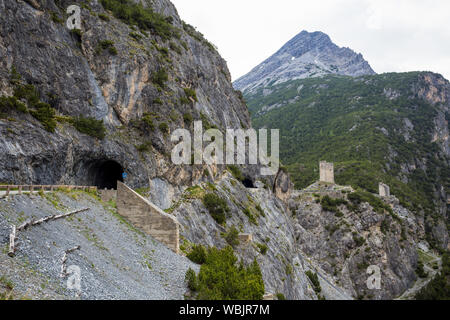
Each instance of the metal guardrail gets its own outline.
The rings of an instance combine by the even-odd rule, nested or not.
[[[97,187],[93,186],[85,186],[65,185],[0,185],[0,190],[6,190],[6,196],[8,196],[11,191],[18,191],[18,194],[22,194],[24,192],[28,192],[32,193],[34,191],[50,191],[52,192],[59,189],[68,189],[69,191],[74,190],[80,190],[97,191]]]

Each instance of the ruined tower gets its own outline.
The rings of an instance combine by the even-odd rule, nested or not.
[[[390,188],[389,186],[385,184],[380,182],[379,185],[379,195],[382,197],[389,197],[390,195]]]
[[[335,184],[334,177],[334,165],[333,163],[329,163],[325,161],[321,161],[320,164],[320,181],[323,182]]]

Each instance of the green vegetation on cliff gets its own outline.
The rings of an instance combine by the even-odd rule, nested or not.
[[[210,194],[206,194],[203,198],[203,203],[211,215],[217,223],[221,224],[225,223],[227,216],[228,215],[230,210],[227,203],[224,199],[213,193],[208,193]]]
[[[259,89],[256,94],[245,94],[255,127],[280,128],[281,160],[286,163],[297,188],[304,188],[319,179],[318,161],[323,160],[335,162],[336,183],[343,185],[348,185],[374,193],[378,193],[378,184],[381,180],[389,185],[392,193],[400,199],[402,205],[417,212],[424,211],[432,216],[436,210],[436,197],[442,185],[450,193],[450,169],[438,143],[433,138],[439,105],[432,105],[419,97],[417,92],[428,86],[423,79],[426,74],[418,72],[387,74],[355,78],[342,76],[330,76],[292,81],[273,86],[268,90]],[[446,121],[450,120],[447,112]]]
[[[205,260],[201,266],[198,276],[191,268],[186,272],[186,280],[190,289],[194,292],[197,299],[202,300],[262,300],[265,290],[260,268],[256,260],[248,266],[239,263],[231,247],[228,246],[221,250],[214,247],[208,248]]]
[[[136,4],[129,0],[101,0],[100,2],[105,9],[111,11],[115,17],[130,25],[135,25],[144,30],[150,30],[165,40],[167,40],[173,37],[179,37],[179,34],[175,28],[171,24],[172,19],[155,12],[150,8],[143,7],[142,4]]]
[[[443,255],[442,260],[442,269],[440,273],[436,275],[434,279],[430,281],[430,283],[418,292],[415,297],[418,300],[450,300],[450,253],[448,252]]]

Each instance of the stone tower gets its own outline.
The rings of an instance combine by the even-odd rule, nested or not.
[[[334,165],[333,163],[329,163],[325,161],[321,161],[320,164],[320,181],[323,182],[335,184],[334,177]]]
[[[389,186],[385,184],[380,182],[379,185],[379,195],[382,197],[389,197],[390,195],[390,188]]]

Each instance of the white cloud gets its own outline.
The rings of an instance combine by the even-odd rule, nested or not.
[[[317,0],[313,1],[297,0],[171,0],[176,6],[182,19],[195,26],[212,42],[217,45],[222,55],[227,61],[234,80],[243,75],[272,54],[291,38],[301,31],[322,31],[328,34],[337,45],[348,47],[364,55],[376,72],[398,72],[418,70],[426,70],[440,73],[450,79],[450,25],[449,21],[450,1],[446,0]]]

